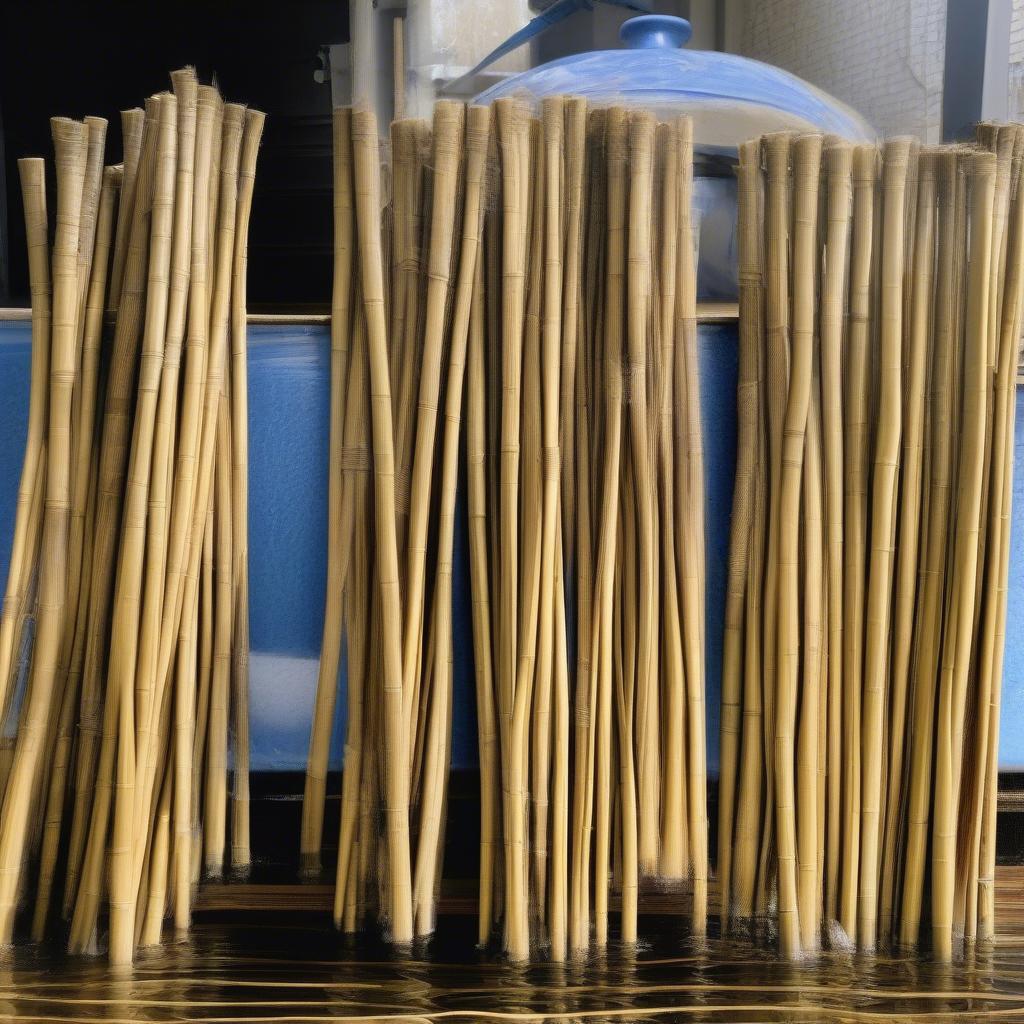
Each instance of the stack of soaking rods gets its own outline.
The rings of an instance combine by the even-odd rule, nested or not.
[[[707,875],[704,726],[704,500],[696,338],[691,126],[687,118],[659,125],[650,113],[589,109],[581,98],[545,98],[538,118],[517,100],[499,100],[492,109],[439,102],[431,124],[407,119],[391,125],[391,162],[383,169],[372,113],[335,111],[335,282],[333,324],[329,578],[320,683],[309,758],[302,838],[304,867],[319,867],[326,772],[344,624],[348,662],[348,717],[335,906],[336,925],[350,931],[379,922],[397,944],[431,933],[441,873],[452,709],[452,557],[460,430],[464,432],[481,783],[479,939],[486,944],[500,925],[507,954],[522,961],[544,948],[557,960],[609,942],[609,892],[621,895],[621,939],[635,942],[640,880],[692,881],[694,931],[705,930]]]
[[[999,698],[1006,611],[1016,372],[1024,263],[1024,129],[984,125],[974,146],[928,148],[897,138],[876,149],[808,136],[771,135],[742,147],[738,174],[741,272],[739,440],[723,672],[719,860],[722,922],[775,914],[783,952],[792,957],[828,942],[865,948],[926,945],[939,960],[950,960],[956,944],[992,939]]]
[[[172,74],[173,89],[123,113],[124,164],[104,169],[105,120],[52,120],[56,173],[55,232],[50,250],[43,160],[20,160],[32,288],[32,385],[28,434],[0,637],[0,694],[5,724],[0,831],[0,944],[12,941],[20,899],[27,896],[33,939],[61,933],[68,921],[72,952],[97,948],[101,902],[109,905],[110,960],[130,963],[137,945],[158,942],[168,912],[179,930],[188,927],[193,889],[201,870],[221,874],[227,844],[229,715],[234,714],[234,790],[231,813],[231,866],[243,871],[249,866],[247,677],[248,665],[245,245],[263,114],[228,103],[187,69]],[[104,311],[113,322],[111,337],[104,329]]]

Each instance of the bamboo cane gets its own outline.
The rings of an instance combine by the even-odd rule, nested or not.
[[[827,699],[823,667],[826,662],[824,628],[824,586],[823,485],[820,351],[816,348],[812,357],[812,376],[806,428],[802,494],[803,540],[803,562],[802,685],[799,698],[797,744],[797,894],[801,949],[812,952],[818,948],[821,918],[820,892],[821,876],[819,869],[824,808],[819,800],[821,719],[821,706]]]
[[[1004,414],[1002,491],[997,500],[1001,517],[999,555],[995,568],[997,595],[994,627],[992,672],[988,690],[987,735],[985,745],[987,754],[981,782],[984,792],[978,799],[981,806],[981,822],[976,827],[978,834],[978,914],[977,935],[979,942],[990,943],[994,935],[994,885],[996,798],[998,770],[999,704],[1002,676],[1002,655],[1005,640],[1006,588],[1010,531],[1008,527],[1012,494],[1010,463],[1015,427],[1015,404],[1012,393],[1013,362],[1017,355],[1017,344],[1011,341],[1009,347],[1012,354],[1008,380],[1002,377],[1004,366],[1000,364],[1001,382],[1011,389]],[[1024,155],[1024,133],[1017,127],[1013,156],[1013,171],[1011,189],[1010,234],[1007,242],[1006,275],[1003,295],[1000,346],[1001,354],[1005,342],[1019,338],[1022,295],[1021,259],[1024,248],[1024,206],[1021,189],[1021,162]]]
[[[111,637],[111,660],[108,689],[118,694],[118,751],[116,759],[117,787],[110,858],[111,918],[110,958],[113,964],[131,963],[134,950],[135,895],[132,891],[133,824],[136,820],[136,765],[145,763],[146,747],[140,751],[135,732],[136,716],[134,681],[139,640],[140,597],[144,566],[146,515],[158,392],[164,352],[171,250],[176,156],[177,99],[170,93],[158,97],[157,132],[152,205],[146,312],[139,372],[139,403],[136,412],[125,499]]]
[[[34,545],[30,543],[30,511],[47,429],[51,317],[51,303],[44,160],[26,157],[18,162],[23,200],[32,307],[32,353],[28,424],[25,449],[16,507],[14,532],[0,624],[0,708],[7,709],[14,655],[20,645],[15,629],[28,585],[30,555]]]
[[[334,275],[332,288],[330,441],[329,446],[327,579],[320,661],[303,799],[300,859],[303,872],[311,876],[319,871],[329,746],[336,698],[342,627],[342,604],[348,546],[342,528],[343,462],[343,430],[346,423],[344,393],[349,358],[354,257],[351,128],[351,109],[338,107],[333,112],[334,198]]]
[[[470,563],[473,618],[473,641],[480,771],[480,806],[481,810],[478,944],[485,945],[490,935],[494,921],[494,893],[500,797],[490,603],[490,580],[487,545],[486,432],[483,301],[483,255],[477,261],[471,300],[467,362],[466,409],[466,451]]]
[[[394,455],[390,384],[387,363],[387,338],[379,225],[380,186],[376,131],[373,113],[356,109],[352,116],[352,131],[356,210],[368,338],[373,435],[376,522],[379,574],[378,584],[382,607],[384,721],[385,725],[387,834],[390,881],[389,917],[393,940],[401,945],[412,940],[411,881],[408,814],[408,781],[404,765],[407,743],[402,720],[401,638],[401,596],[399,592],[397,538],[395,524]]]
[[[857,146],[853,159],[853,228],[851,246],[849,297],[850,318],[846,378],[844,475],[843,666],[844,678],[862,678],[863,653],[867,467],[868,406],[870,397],[868,361],[871,263],[874,244],[872,210],[874,199],[877,154],[873,147]],[[851,941],[856,939],[856,898],[859,886],[859,865],[861,805],[861,758],[860,754],[861,718],[861,699],[859,686],[844,687],[842,749],[849,752],[843,759],[843,818],[846,825],[841,856],[842,869],[838,908],[838,920]]]
[[[73,914],[69,949],[83,952],[92,940],[98,909],[106,835],[111,804],[119,709],[117,692],[108,686],[105,696],[101,686],[111,616],[118,526],[123,500],[122,490],[128,461],[132,402],[139,345],[142,337],[142,302],[148,262],[149,219],[145,214],[152,200],[157,134],[158,103],[151,97],[147,108],[121,295],[108,377],[99,469],[88,631],[82,686],[81,734],[76,771],[78,797],[73,818],[65,895],[65,912]],[[91,804],[83,795],[95,791]]]
[[[728,924],[733,904],[733,851],[740,834],[734,833],[738,792],[740,804],[750,797],[742,786],[737,791],[744,706],[742,656],[744,641],[744,609],[746,597],[752,510],[751,506],[757,448],[757,411],[758,407],[761,286],[759,228],[759,175],[753,143],[740,147],[737,181],[740,326],[737,392],[737,463],[733,497],[721,681],[718,874],[720,881],[720,912],[723,928]],[[752,632],[757,626],[751,622],[745,628]]]
[[[179,450],[175,464],[166,567],[168,585],[174,572],[180,573],[185,558],[186,530],[190,524],[195,483],[195,460],[200,430],[208,329],[207,274],[210,227],[208,219],[215,107],[215,93],[204,86],[197,89],[192,189],[189,270],[188,322],[185,340],[185,366],[179,410]],[[194,732],[198,685],[186,683],[175,688],[175,753],[176,765],[174,791],[174,926],[180,931],[188,928],[192,870],[193,805],[196,793]],[[174,594],[165,587],[164,603],[174,599]],[[199,678],[203,681],[202,660],[197,657],[200,669]],[[185,182],[179,193],[184,201]],[[165,628],[161,617],[161,640]]]
[[[753,907],[759,828],[761,776],[760,679],[756,669],[761,641],[757,629],[758,618],[751,613],[760,599],[763,534],[763,388],[762,367],[764,298],[761,236],[763,207],[759,144],[753,141],[740,147],[738,193],[740,256],[744,270],[741,277],[741,381],[751,381],[752,408],[747,412],[738,392],[738,408],[749,429],[751,525],[747,579],[741,612],[748,624],[736,655],[742,680],[738,681],[736,697],[743,709],[738,772],[735,829],[732,833],[732,816],[720,820],[719,873],[724,892],[729,891],[738,917],[750,917]],[[726,631],[723,653],[723,730],[730,724],[726,696],[732,697],[731,673],[725,674],[731,633]],[[728,809],[729,749],[724,730],[721,749],[720,800]],[[725,879],[727,860],[721,844],[736,844],[731,889]],[[737,499],[741,494],[742,477],[737,469]],[[722,913],[731,913],[731,907],[723,896]],[[734,510],[734,525],[739,514]]]
[[[433,179],[429,257],[427,263],[427,287],[411,484],[408,522],[405,611],[403,649],[403,696],[406,734],[411,735],[413,695],[417,688],[414,678],[420,665],[418,656],[423,634],[423,614],[428,521],[430,506],[431,476],[434,460],[438,402],[441,380],[446,306],[450,284],[450,267],[453,251],[455,207],[464,129],[464,114],[461,104],[442,100],[435,106],[433,126]]]
[[[543,199],[543,224],[534,229],[543,232],[543,286],[541,344],[541,442],[542,488],[539,618],[532,744],[531,786],[533,811],[533,886],[539,918],[546,921],[548,877],[548,827],[550,810],[552,701],[555,638],[556,527],[561,518],[559,503],[561,488],[561,452],[559,442],[562,346],[563,222],[562,163],[565,123],[565,101],[559,96],[542,102],[542,121],[544,160]]]
[[[139,181],[146,118],[144,109],[132,108],[121,112],[123,159],[123,182],[120,196],[113,250],[113,263],[110,275],[110,286],[106,309],[111,313],[120,309],[130,243],[133,213]]]
[[[686,691],[680,609],[680,594],[677,578],[675,471],[673,414],[674,408],[675,323],[677,298],[677,233],[679,222],[678,205],[690,199],[679,194],[679,168],[682,124],[666,126],[661,189],[663,196],[660,216],[663,222],[660,326],[661,330],[661,373],[658,429],[661,553],[661,589],[664,612],[663,639],[663,714],[665,719],[662,764],[662,814],[659,871],[661,876],[673,879],[684,878],[687,861],[687,824],[685,819]]]
[[[228,723],[230,692],[231,630],[234,601],[232,582],[233,542],[231,504],[231,429],[228,396],[222,395],[216,440],[214,511],[215,519],[215,614],[207,747],[204,834],[204,865],[207,873],[215,879],[222,874],[226,839]]]
[[[42,940],[48,916],[64,811],[67,770],[71,763],[72,743],[79,700],[79,686],[84,645],[92,548],[86,550],[86,561],[79,595],[74,640],[75,648],[71,659],[70,672],[61,706],[61,716],[49,786],[43,841],[41,846],[39,876],[31,935],[36,942]],[[81,408],[82,423],[92,429],[95,404],[95,388],[88,385],[86,378],[97,369],[111,242],[115,194],[121,177],[117,169],[107,167],[98,211],[94,261],[86,307],[85,339],[83,349],[83,400]],[[83,521],[84,536],[92,536],[93,521],[87,513]],[[93,473],[89,507],[95,509],[96,479]]]
[[[583,262],[586,163],[587,102],[583,97],[566,97],[564,133],[565,145],[564,162],[565,216],[563,304],[562,315],[562,357],[560,371],[560,443],[563,465],[571,469],[561,474],[561,500],[563,552],[566,564],[573,565],[574,554],[576,494],[575,453],[577,431],[575,389],[580,312],[580,293]]]
[[[607,115],[606,133],[607,215],[605,238],[607,244],[604,325],[604,390],[605,403],[604,452],[594,589],[591,670],[597,677],[598,715],[597,759],[599,767],[594,794],[597,811],[607,817],[612,775],[610,764],[614,587],[617,542],[622,423],[624,338],[623,331],[626,300],[628,118],[623,108],[611,108]],[[639,872],[631,733],[632,697],[627,698],[621,685],[614,687],[619,726],[620,764],[619,790],[623,806],[622,940],[628,943],[636,940],[636,907]],[[595,863],[595,915],[599,913],[607,883],[607,841],[599,840]]]
[[[977,153],[970,155],[970,208],[971,226],[967,284],[966,338],[964,358],[964,402],[953,564],[951,582],[953,597],[943,645],[936,748],[936,774],[932,866],[932,935],[934,956],[943,962],[952,958],[952,933],[957,775],[954,766],[954,754],[962,740],[964,700],[960,690],[966,686],[978,553],[976,536],[980,511],[983,465],[982,452],[987,392],[987,347],[969,341],[986,337],[990,280],[992,215],[995,183],[995,155],[990,153]]]
[[[685,515],[683,575],[683,638],[686,663],[688,752],[688,789],[687,800],[691,871],[693,876],[693,905],[691,923],[695,934],[703,934],[706,928],[707,902],[707,837],[704,684],[704,597],[705,587],[703,462],[696,320],[696,244],[692,214],[693,122],[688,118],[680,121],[679,194],[679,234],[677,298],[679,341],[676,348],[676,392],[681,394],[685,380],[686,409],[684,446],[676,441],[676,459],[685,451],[685,463],[677,462],[677,473],[685,465]]]
[[[957,851],[957,909],[962,906],[964,939],[972,943],[977,939],[981,834],[984,812],[984,793],[987,774],[989,720],[991,713],[992,667],[996,656],[994,646],[999,604],[998,589],[1001,580],[1003,480],[1006,472],[1003,438],[1008,416],[1014,345],[1007,345],[1008,328],[1012,330],[1017,308],[1017,271],[1005,264],[1006,255],[1015,251],[1017,226],[1013,221],[1015,206],[1009,202],[1012,175],[1019,169],[1011,166],[1014,149],[1018,146],[1016,128],[995,129],[986,147],[998,153],[996,203],[1005,205],[1001,215],[997,212],[993,235],[994,279],[990,294],[999,293],[995,303],[990,303],[990,330],[997,333],[997,358],[989,443],[992,450],[987,511],[988,546],[982,596],[984,607],[982,624],[975,627],[980,650],[975,669],[977,673],[973,761],[973,776],[963,778],[969,789],[961,804],[961,828]],[[979,126],[979,141],[984,142],[984,134]]]
[[[849,269],[849,250],[852,197],[851,182],[852,148],[843,142],[830,142],[825,153],[828,194],[827,229],[821,314],[821,403],[825,484],[825,518],[827,562],[828,648],[827,702],[828,708],[828,765],[841,765],[842,747],[841,724],[843,691],[843,503],[844,447],[842,410],[843,342],[846,285]],[[835,919],[838,894],[841,835],[841,776],[838,769],[828,773],[828,801],[826,891],[826,918]]]
[[[949,499],[952,460],[950,423],[953,398],[955,271],[955,205],[959,159],[954,151],[945,151],[939,156],[934,350],[932,363],[931,452],[927,538],[928,549],[923,592],[919,597],[918,631],[927,636],[937,636],[941,626],[944,595],[944,574],[950,506]],[[906,947],[917,943],[920,924],[931,787],[934,731],[933,725],[939,652],[938,643],[923,644],[915,671],[909,784],[908,788],[906,849],[903,870],[899,942]]]
[[[909,139],[887,141],[883,152],[882,209],[881,305],[879,317],[879,391],[878,426],[872,479],[870,535],[871,539],[866,616],[862,727],[861,844],[858,907],[858,942],[864,949],[873,949],[877,935],[878,897],[877,859],[881,822],[882,775],[886,662],[889,638],[889,610],[893,572],[892,536],[896,513],[896,494],[901,432],[902,323],[903,303],[901,290],[904,266],[905,187],[909,154]]]
[[[923,433],[927,367],[931,326],[930,309],[934,252],[935,163],[930,153],[922,153],[918,165],[918,185],[912,277],[914,284],[909,326],[909,354],[905,389],[907,409],[903,433],[896,595],[893,623],[894,632],[891,673],[889,769],[889,787],[882,850],[882,887],[879,896],[879,928],[882,939],[889,936],[894,901],[897,833],[899,826],[900,790],[904,785],[904,757],[915,593],[917,580],[921,518]]]
[[[354,297],[354,322],[349,360],[349,374],[343,438],[344,503],[353,509],[352,550],[353,583],[346,590],[349,614],[347,664],[348,730],[346,735],[334,924],[341,926],[347,907],[352,907],[352,900],[345,895],[348,881],[356,876],[354,849],[357,828],[366,714],[366,673],[368,616],[364,597],[368,583],[368,528],[364,521],[370,441],[366,410],[367,387],[366,368],[366,323],[358,287]]]
[[[3,819],[0,828],[0,941],[9,942],[12,936],[23,853],[33,793],[40,768],[41,742],[50,715],[65,615],[66,551],[69,511],[71,405],[76,356],[77,256],[78,232],[86,154],[86,130],[83,124],[65,119],[51,121],[58,177],[57,219],[52,268],[53,290],[46,495],[42,547],[40,554],[39,609],[32,669],[32,684],[19,726],[18,740],[5,795]]]
[[[654,574],[655,556],[653,492],[649,459],[646,332],[651,300],[650,227],[651,218],[654,130],[653,116],[637,113],[630,120],[631,183],[629,217],[629,248],[627,362],[625,371],[632,390],[626,397],[630,405],[631,447],[636,488],[639,568],[639,602],[637,676],[636,688],[639,855],[641,873],[650,874],[656,870],[660,805],[658,761],[659,753],[655,667]]]
[[[578,429],[575,470],[581,485],[577,492],[576,579],[577,660],[574,717],[573,813],[569,945],[573,955],[581,955],[589,939],[589,902],[590,829],[593,816],[594,748],[597,681],[593,652],[593,610],[597,591],[593,571],[593,542],[591,526],[594,471],[591,442],[593,349],[604,345],[599,316],[591,307],[602,308],[604,300],[602,283],[604,239],[600,229],[606,204],[604,136],[605,111],[592,111],[588,118],[587,143],[588,193],[584,235],[585,252],[583,289],[594,298],[593,304],[584,304],[579,329],[583,344],[579,346],[574,388]],[[595,393],[593,406],[603,406]]]
[[[250,108],[246,112],[239,163],[239,188],[232,274],[231,316],[232,320],[232,475],[233,543],[235,601],[232,646],[232,698],[234,706],[233,786],[231,819],[231,865],[235,875],[247,875],[250,865],[249,783],[249,648],[248,519],[248,389],[246,301],[247,245],[257,157],[266,114]]]
[[[801,951],[801,928],[797,894],[796,807],[793,763],[799,657],[799,627],[797,559],[800,489],[812,371],[813,294],[808,293],[815,280],[815,242],[821,143],[819,136],[800,136],[793,144],[792,286],[793,298],[790,383],[784,422],[779,509],[778,558],[778,644],[777,697],[773,745],[775,752],[775,806],[778,836],[778,911],[781,947],[784,955],[795,958]],[[773,176],[785,178],[788,139],[770,139],[767,152],[769,183]],[[807,796],[801,793],[801,805]]]
[[[155,679],[168,555],[169,510],[173,499],[172,471],[177,430],[177,413],[182,342],[184,338],[191,249],[193,184],[196,128],[197,82],[190,68],[171,75],[177,101],[177,147],[164,357],[157,400],[146,533],[146,561],[137,668],[135,673],[136,745],[140,752],[138,786],[145,785],[161,695]],[[135,821],[137,861],[141,847],[140,820]],[[141,812],[145,802],[140,801],[137,808]]]
[[[766,912],[773,887],[775,818],[775,720],[777,660],[779,505],[783,421],[788,390],[790,318],[788,296],[788,265],[787,254],[790,219],[789,179],[787,173],[789,136],[781,135],[762,139],[762,158],[766,166],[765,266],[766,366],[767,383],[766,408],[769,496],[770,508],[767,525],[764,593],[763,678],[762,713],[764,722],[765,820],[762,830],[758,864],[756,907],[759,913]],[[768,165],[768,150],[775,148],[775,173]]]
[[[438,632],[434,646],[434,678],[436,714],[440,721],[433,731],[440,733],[450,719],[453,646],[451,615],[455,504],[464,371],[480,238],[484,165],[490,121],[489,107],[470,107],[465,130],[466,163],[466,188],[460,255],[451,330],[438,527],[439,541],[434,609]],[[428,813],[422,815],[416,861],[415,892],[418,936],[428,934],[434,927],[435,880],[440,851],[441,798],[444,788],[439,752],[435,745],[429,767],[433,783],[426,786]],[[446,131],[435,127],[435,147],[445,138]],[[414,520],[410,521],[410,535],[414,535]],[[428,292],[428,312],[431,308],[431,297]],[[442,231],[431,232],[434,240]],[[410,567],[410,582],[416,574]],[[438,196],[435,191],[435,216]],[[414,470],[414,495],[417,490]],[[421,441],[418,427],[417,447]]]

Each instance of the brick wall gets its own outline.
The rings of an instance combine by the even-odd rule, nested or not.
[[[945,33],[946,0],[748,0],[742,35],[742,53],[787,69],[837,97],[863,114],[884,135],[911,133],[928,142],[940,141]],[[1024,62],[1024,0],[1015,0],[1015,25],[1020,35],[1020,55]]]

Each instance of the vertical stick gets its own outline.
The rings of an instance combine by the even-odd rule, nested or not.
[[[0,709],[7,709],[14,657],[19,645],[15,630],[28,585],[33,545],[29,540],[30,514],[39,464],[42,458],[48,418],[51,306],[47,211],[45,185],[45,162],[40,158],[25,158],[18,161],[23,201],[32,308],[32,347],[28,427],[16,508],[14,533],[0,625]]]
[[[22,862],[32,798],[40,768],[42,742],[50,715],[64,626],[66,577],[66,545],[69,519],[71,454],[70,449],[72,392],[76,369],[77,267],[78,230],[86,156],[86,132],[84,124],[56,117],[51,123],[57,169],[57,228],[54,240],[52,275],[53,291],[46,491],[42,546],[40,553],[39,608],[28,699],[22,711],[14,758],[5,795],[0,830],[0,942],[9,943],[12,938]]]
[[[907,375],[903,391],[906,414],[902,440],[898,552],[890,675],[889,772],[885,825],[881,851],[882,877],[879,899],[879,930],[882,941],[890,936],[895,895],[899,820],[905,783],[904,762],[913,630],[918,568],[922,502],[924,414],[927,389],[927,368],[930,345],[933,285],[935,202],[935,162],[931,153],[921,153],[918,164],[917,201],[912,271],[913,289],[908,324],[904,331],[908,339]]]
[[[825,891],[825,919],[835,920],[838,900],[842,833],[842,703],[845,689],[843,672],[844,636],[843,588],[844,584],[844,510],[843,355],[847,281],[849,272],[852,201],[852,148],[844,142],[830,142],[825,151],[828,199],[821,309],[821,404],[824,468],[827,593],[827,805]]]
[[[232,344],[232,475],[234,611],[231,673],[234,720],[233,781],[231,831],[231,863],[234,874],[247,874],[250,864],[249,790],[249,631],[248,550],[248,444],[246,279],[248,235],[257,157],[265,119],[263,112],[247,109],[239,162],[239,181],[232,272],[231,324]]]
[[[413,934],[408,809],[407,744],[402,713],[401,614],[395,517],[394,451],[380,231],[380,174],[375,114],[359,109],[351,114],[356,210],[368,338],[373,435],[378,581],[382,613],[383,679],[386,773],[385,783],[390,905],[388,909],[393,941],[402,944],[410,942]]]
[[[490,108],[475,106],[469,108],[466,129],[466,170],[462,238],[452,321],[445,413],[438,536],[437,579],[434,605],[436,632],[434,647],[434,700],[438,721],[431,726],[436,738],[428,764],[430,784],[424,786],[424,804],[416,863],[416,934],[427,935],[434,925],[434,881],[440,856],[441,812],[448,764],[440,764],[438,744],[450,721],[450,696],[452,684],[453,646],[451,612],[456,488],[458,473],[458,446],[462,406],[463,384],[473,291],[477,278],[477,262],[482,220],[481,216]]]
[[[902,422],[902,337],[905,209],[904,204],[910,144],[906,138],[887,141],[883,150],[882,237],[879,326],[879,396],[876,443],[872,477],[870,538],[871,542],[866,613],[862,730],[861,844],[858,907],[858,943],[868,951],[875,947],[878,918],[878,864],[883,788],[885,694],[893,568],[892,539],[895,527],[897,482]]]
[[[970,655],[978,555],[977,535],[981,501],[984,435],[988,386],[986,346],[964,343],[964,397],[955,532],[954,560],[951,570],[952,606],[943,645],[936,747],[936,770],[932,865],[932,935],[934,956],[942,962],[951,960],[958,778],[953,763],[962,740],[965,691]],[[970,189],[970,227],[965,326],[966,340],[986,338],[991,264],[991,240],[996,158],[992,153],[974,153],[969,157]]]
[[[930,389],[931,453],[928,505],[927,546],[922,592],[918,599],[916,630],[922,637],[937,637],[942,627],[948,523],[950,512],[950,486],[953,460],[951,420],[955,393],[953,348],[958,342],[954,335],[956,292],[956,195],[959,170],[957,152],[945,151],[938,157],[938,193],[936,275],[933,352]],[[907,804],[906,850],[903,869],[899,941],[904,947],[916,944],[919,936],[931,798],[936,689],[940,644],[922,641],[914,673]]]
[[[696,935],[706,931],[707,899],[707,838],[704,676],[704,622],[705,564],[703,459],[696,316],[696,271],[697,248],[692,217],[693,125],[688,117],[680,122],[679,187],[679,238],[676,297],[679,338],[675,351],[676,394],[685,394],[685,434],[676,440],[677,462],[677,478],[685,481],[682,490],[684,532],[681,538],[677,535],[677,551],[682,553],[682,581],[683,641],[686,663],[688,755],[687,773],[688,779],[687,805],[693,885],[692,927]]]
[[[352,308],[354,249],[354,221],[350,108],[338,107],[333,112],[334,235],[331,334],[331,372],[328,483],[328,527],[327,578],[318,680],[310,735],[302,810],[300,866],[303,873],[312,877],[319,872],[330,739],[334,722],[342,633],[343,596],[350,548],[342,531],[343,471],[343,435],[346,405],[345,387],[348,373]]]
[[[792,296],[793,306],[790,385],[784,421],[779,510],[778,575],[778,659],[774,741],[775,757],[775,800],[778,837],[778,915],[782,953],[790,958],[800,955],[801,929],[797,895],[797,813],[794,777],[794,742],[799,671],[799,583],[798,566],[800,491],[813,362],[814,293],[817,278],[815,249],[821,145],[821,136],[801,136],[793,142]],[[787,140],[770,139],[767,156],[769,177],[786,175]],[[813,814],[814,796],[801,791],[799,813]]]
[[[844,456],[845,495],[844,516],[843,679],[862,679],[863,662],[864,600],[868,460],[868,412],[870,392],[869,347],[873,237],[873,214],[877,153],[874,147],[858,146],[854,151],[853,174],[853,222],[849,294],[850,322],[848,342],[844,415],[847,447]],[[861,688],[857,685],[843,686],[843,819],[846,825],[841,856],[842,871],[838,909],[839,921],[851,940],[856,940],[861,808]]]
[[[742,683],[735,694],[743,709],[735,834],[730,821],[719,820],[719,879],[726,892],[724,844],[735,846],[731,895],[737,917],[752,915],[760,828],[762,765],[760,654],[761,650],[760,615],[764,537],[764,386],[762,370],[764,344],[763,195],[759,142],[749,142],[740,147],[738,192],[741,260],[744,271],[741,277],[741,380],[750,382],[752,409],[746,410],[738,393],[740,423],[748,423],[751,468],[750,497],[749,563],[741,613],[747,624],[737,656]],[[726,760],[729,750],[723,736],[719,799],[728,798]],[[723,702],[726,696],[725,650],[723,654]],[[722,716],[723,730],[728,724],[727,709],[723,703]],[[732,911],[723,894],[722,913]],[[742,482],[737,469],[737,487]],[[734,509],[733,525],[739,517]],[[728,645],[731,632],[724,635]]]

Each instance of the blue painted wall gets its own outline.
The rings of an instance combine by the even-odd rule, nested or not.
[[[250,328],[250,472],[251,712],[252,765],[255,770],[294,770],[304,768],[317,674],[325,584],[329,339],[326,327],[255,327]],[[735,447],[736,335],[732,325],[703,325],[699,331],[707,490],[707,705],[709,770],[717,772],[721,639]],[[0,582],[6,575],[27,413],[30,332],[28,323],[0,323]],[[1024,472],[1015,476],[1015,498],[1002,727],[1001,764],[1007,768],[1024,766]],[[456,658],[453,765],[467,768],[477,761],[471,650],[471,626],[464,508],[461,503],[456,526],[455,616]],[[1024,393],[1018,392],[1017,464],[1024,461]],[[339,766],[344,707],[340,699],[332,761]]]

